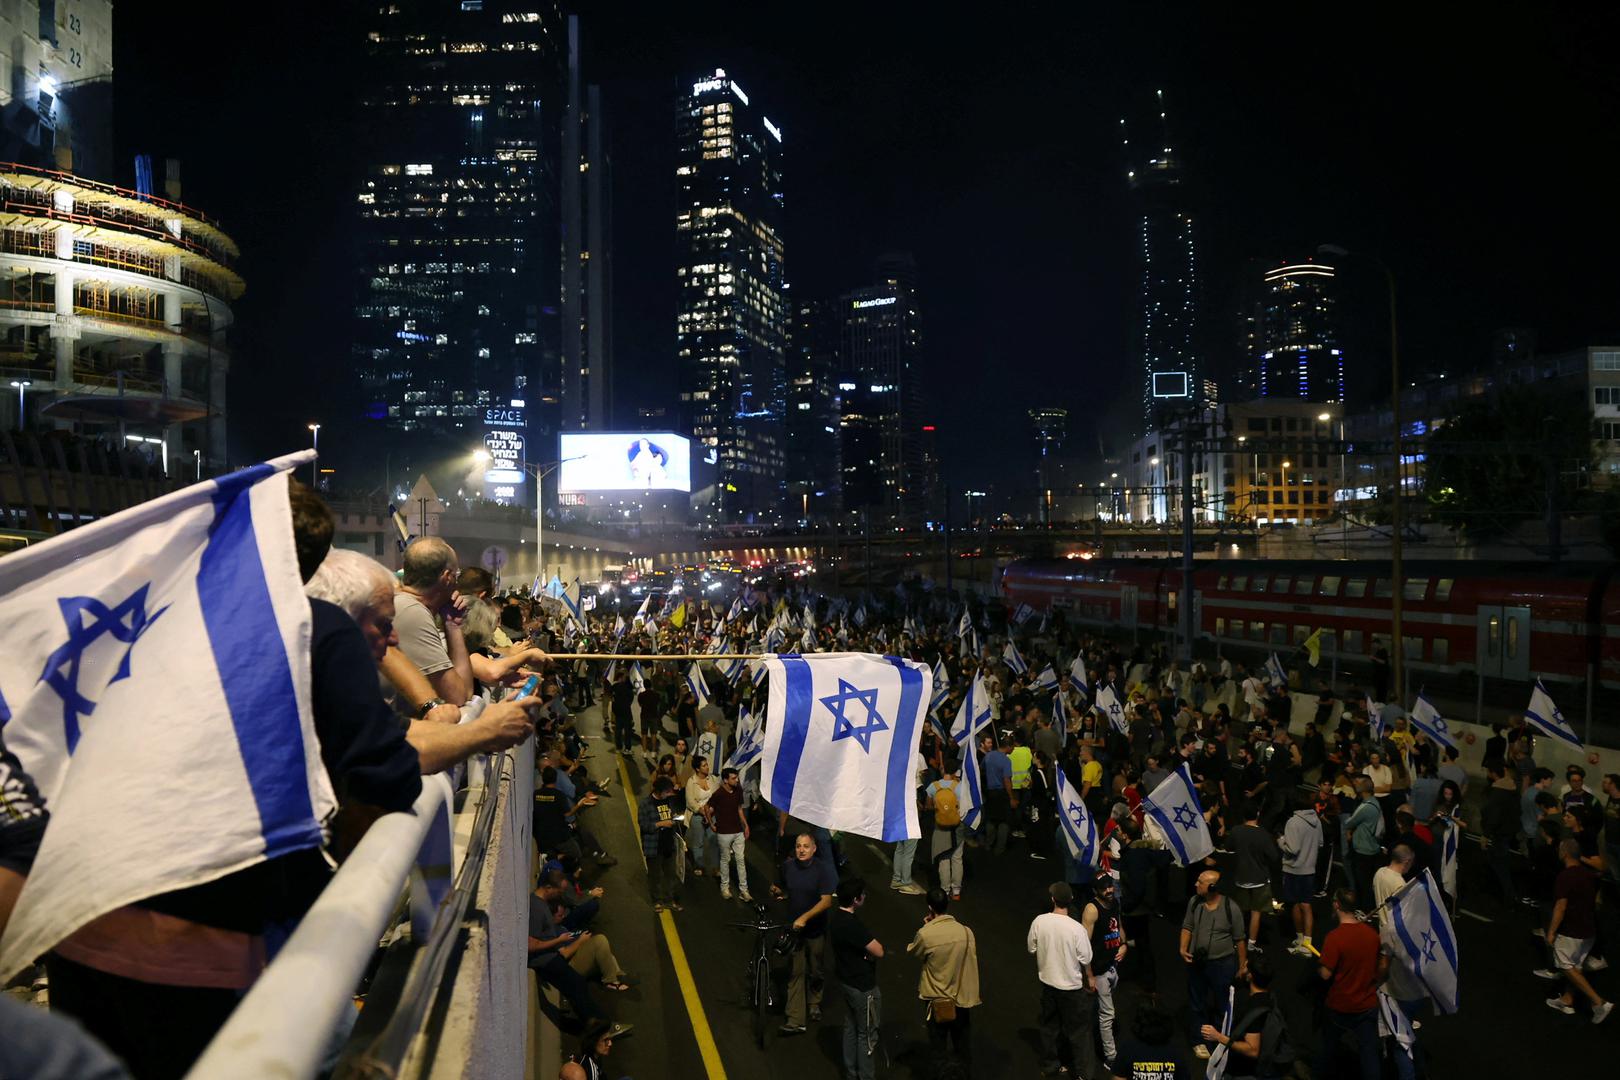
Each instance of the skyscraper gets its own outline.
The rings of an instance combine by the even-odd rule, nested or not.
[[[436,467],[465,471],[481,441],[497,430],[533,444],[538,460],[548,460],[554,447],[559,381],[556,315],[559,289],[558,131],[564,112],[562,20],[554,4],[494,0],[456,5],[426,0],[397,0],[374,8],[362,102],[364,175],[357,196],[359,255],[353,350],[374,428],[368,435],[372,461],[386,448],[395,475]],[[485,494],[504,500],[522,497],[523,474],[514,471]]]
[[[694,81],[679,100],[677,120],[677,276],[679,283],[676,342],[680,374],[680,399],[694,439],[716,455],[719,475],[704,514],[714,520],[730,521],[766,518],[780,514],[785,469],[784,426],[788,308],[783,262],[782,132],[722,68]]]
[[[876,267],[877,284],[848,293],[841,298],[843,380],[856,385],[855,412],[863,425],[875,425],[879,444],[876,483],[857,487],[868,492],[855,502],[846,488],[845,510],[863,508],[881,515],[890,524],[912,523],[922,519],[926,492],[921,441],[923,408],[920,316],[914,259],[904,253],[881,257]]]
[[[1197,353],[1200,290],[1196,226],[1184,183],[1182,160],[1171,142],[1162,89],[1154,94],[1152,115],[1133,130],[1123,117],[1119,123],[1128,162],[1127,177],[1135,202],[1135,256],[1138,286],[1134,341],[1141,365],[1144,420],[1151,424],[1156,404],[1185,405],[1206,401],[1208,394]]]
[[[567,114],[564,120],[560,177],[562,194],[561,413],[562,430],[610,430],[614,427],[612,310],[611,175],[600,86],[582,83],[579,16],[568,16]]]
[[[835,303],[800,298],[795,301],[787,385],[786,433],[786,474],[787,516],[794,519],[827,520],[841,509],[841,462],[839,434],[841,399],[838,383],[841,321]]]
[[[1259,309],[1258,342],[1254,359],[1256,396],[1261,397],[1286,397],[1315,402],[1342,403],[1345,398],[1344,368],[1337,317],[1334,267],[1308,260],[1303,263],[1285,264],[1266,271],[1263,278],[1263,294]]]
[[[1059,484],[1063,469],[1060,464],[1068,434],[1068,410],[1060,407],[1040,407],[1028,410],[1033,432],[1036,457],[1035,474],[1039,520],[1044,523],[1050,522],[1053,499],[1053,488]]]

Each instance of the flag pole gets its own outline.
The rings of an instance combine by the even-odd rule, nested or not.
[[[553,659],[598,660],[653,661],[752,660],[764,659],[776,655],[801,655],[796,654],[677,653],[661,654],[584,653],[555,652],[547,655]]]

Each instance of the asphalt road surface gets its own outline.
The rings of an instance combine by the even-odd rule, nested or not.
[[[1524,908],[1506,909],[1489,898],[1483,855],[1469,843],[1462,851],[1461,910],[1455,921],[1462,969],[1459,1014],[1424,1018],[1418,1036],[1433,1076],[1501,1075],[1506,1069],[1573,1068],[1591,1076],[1615,1060],[1620,1018],[1595,1027],[1584,1010],[1566,1017],[1543,1004],[1555,986],[1530,974],[1545,962],[1545,948],[1531,937],[1532,915]],[[590,812],[586,823],[622,861],[596,878],[608,890],[598,928],[609,934],[620,962],[643,981],[628,993],[597,992],[605,1007],[637,1029],[614,1048],[609,1075],[645,1080],[705,1076],[701,1045],[664,930],[649,901],[645,871],[612,745],[592,738],[589,769],[596,778],[612,776],[612,797]],[[1030,920],[1046,908],[1045,889],[1061,873],[1059,861],[1030,859],[1024,841],[1014,840],[1002,857],[969,847],[963,898],[951,912],[977,934],[983,1003],[972,1018],[975,1078],[1039,1077],[1039,986],[1025,942]],[[744,982],[752,935],[723,925],[749,917],[745,904],[721,899],[715,879],[688,874],[682,897],[684,911],[671,917],[717,1055],[729,1078],[777,1077],[810,1080],[841,1077],[844,1006],[832,985],[824,996],[823,1019],[802,1036],[781,1036],[776,1016],[763,1052],[754,1040]],[[859,873],[868,882],[869,898],[860,915],[888,952],[878,966],[883,1011],[877,1076],[922,1079],[928,1075],[923,1006],[916,995],[917,964],[904,953],[926,910],[923,898],[891,892],[888,846],[857,836],[843,841],[844,874]],[[1302,1054],[1314,1053],[1310,963],[1285,953],[1292,930],[1277,918],[1264,931],[1277,975],[1275,986]],[[1178,1038],[1186,1038],[1186,980],[1176,948],[1178,921],[1156,918],[1150,936],[1161,1004],[1177,1019]],[[756,899],[766,899],[778,865],[772,838],[756,830],[748,849],[750,884]],[[1118,1032],[1128,1034],[1131,1015],[1147,994],[1129,963],[1116,995]],[[1591,977],[1600,994],[1620,997],[1620,963]],[[626,765],[634,798],[643,795],[645,770],[637,760]],[[579,717],[580,729],[594,737],[602,728],[594,707]],[[1324,901],[1318,901],[1316,939],[1319,944],[1331,917]],[[921,841],[916,881],[926,884],[927,836]],[[1172,891],[1182,888],[1181,872],[1172,871]],[[785,960],[777,960],[779,987],[785,978]]]

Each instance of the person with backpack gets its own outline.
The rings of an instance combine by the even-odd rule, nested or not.
[[[925,808],[933,812],[935,826],[931,843],[932,861],[940,888],[949,894],[952,900],[960,900],[963,871],[963,850],[965,838],[962,834],[960,798],[963,792],[959,760],[954,753],[947,752],[943,776],[926,787]]]
[[[1196,895],[1189,900],[1180,933],[1180,955],[1188,969],[1188,994],[1191,1036],[1195,1055],[1202,1059],[1209,1058],[1210,1048],[1203,1040],[1202,1029],[1209,1020],[1222,1014],[1233,980],[1248,973],[1248,953],[1240,909],[1232,899],[1221,894],[1219,871],[1205,869],[1196,880]]]
[[[1262,954],[1252,959],[1248,972],[1250,994],[1242,1009],[1235,1011],[1229,1035],[1224,1035],[1213,1025],[1205,1024],[1202,1029],[1203,1038],[1228,1048],[1224,1076],[1260,1080],[1280,1080],[1294,1075],[1297,1052],[1288,1030],[1286,1020],[1271,991],[1274,974],[1269,960]]]

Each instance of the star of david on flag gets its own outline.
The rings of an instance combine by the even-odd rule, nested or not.
[[[1049,692],[1057,689],[1059,685],[1059,680],[1052,666],[1048,663],[1037,676],[1034,683],[1037,688]]]
[[[1100,862],[1100,850],[1095,819],[1081,799],[1079,791],[1070,782],[1059,767],[1056,771],[1056,804],[1063,835],[1072,859],[1083,865],[1094,867]]]
[[[1451,739],[1449,725],[1439,711],[1427,698],[1420,694],[1409,716],[1412,724],[1421,730],[1432,739],[1449,747],[1456,748],[1456,743]]]
[[[1393,935],[1400,946],[1390,962],[1403,964],[1425,985],[1442,1013],[1456,1013],[1458,1006],[1458,952],[1455,934],[1431,871],[1426,869],[1387,900]]]
[[[1560,739],[1579,749],[1584,749],[1584,745],[1565,719],[1538,677],[1533,690],[1529,704],[1525,711],[1525,719],[1546,734]]]
[[[930,706],[930,711],[937,709],[945,702],[950,690],[948,673],[942,657],[937,660],[932,673],[932,686]]]
[[[1115,729],[1125,735],[1129,735],[1129,728],[1124,714],[1124,710],[1112,685],[1104,683],[1098,687],[1094,707],[1103,713]]]
[[[311,718],[311,610],[298,573],[286,476],[315,457],[307,450],[177,491],[7,556],[0,564],[0,718],[7,748],[33,777],[50,810],[51,819],[0,945],[0,983],[85,924],[118,907],[149,896],[208,882],[264,860],[319,845],[336,805]]]
[[[1143,801],[1143,808],[1149,820],[1153,821],[1162,832],[1176,862],[1183,866],[1203,860],[1215,849],[1188,764],[1184,763],[1157,786]]]
[[[771,655],[760,662],[770,680],[762,759],[761,795],[773,806],[811,824],[888,841],[920,837],[912,771],[930,694],[931,675],[926,665],[909,660],[853,653],[819,653],[809,656]]]

